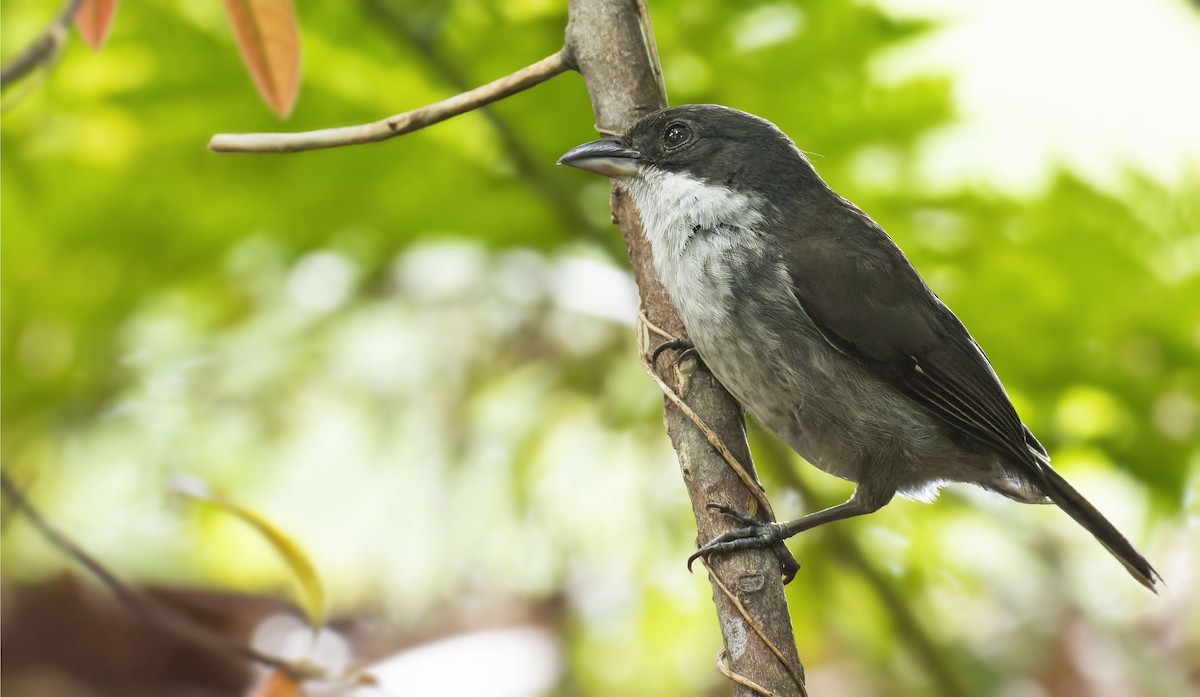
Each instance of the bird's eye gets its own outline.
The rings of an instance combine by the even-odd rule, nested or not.
[[[664,133],[664,141],[668,147],[675,147],[687,141],[689,136],[689,131],[686,125],[682,123],[674,123],[667,127]]]

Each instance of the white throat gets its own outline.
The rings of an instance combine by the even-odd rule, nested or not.
[[[692,285],[705,283],[706,279],[701,277],[711,266],[705,263],[714,253],[719,255],[737,245],[746,234],[752,234],[762,221],[760,201],[720,184],[709,183],[685,173],[665,171],[654,167],[644,167],[639,175],[625,180],[624,185],[639,210],[644,230],[651,247],[656,272],[677,304],[685,301],[680,296]]]

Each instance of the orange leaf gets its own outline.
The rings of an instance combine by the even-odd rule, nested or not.
[[[280,117],[286,117],[291,111],[298,93],[300,78],[301,48],[297,22],[291,0],[224,0],[227,15],[233,25],[242,57],[260,94],[269,107]]]
[[[92,50],[98,51],[105,41],[110,30],[115,13],[117,0],[83,0],[75,14],[75,23],[81,35]]]
[[[300,693],[300,688],[296,681],[280,670],[276,669],[271,671],[265,678],[252,687],[248,697],[297,697]]]

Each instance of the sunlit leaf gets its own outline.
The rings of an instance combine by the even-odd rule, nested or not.
[[[248,697],[296,697],[302,694],[298,682],[290,676],[279,670],[273,670],[254,686],[252,690],[248,693]]]
[[[297,96],[300,82],[301,48],[297,22],[291,0],[225,0],[226,12],[234,28],[241,54],[260,94],[269,107],[280,117],[285,117],[291,112]]]
[[[105,41],[110,30],[117,5],[117,0],[83,0],[75,15],[76,25],[81,35],[92,50],[99,50]]]
[[[212,491],[202,482],[193,478],[179,477],[172,482],[172,490],[176,493],[191,499],[212,505],[237,516],[257,530],[279,553],[295,576],[302,590],[301,603],[311,625],[317,627],[323,624],[326,604],[324,589],[314,564],[299,543],[260,514],[236,503]]]

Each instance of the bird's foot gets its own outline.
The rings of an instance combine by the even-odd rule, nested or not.
[[[691,341],[685,338],[673,338],[659,344],[652,352],[650,358],[650,364],[656,364],[657,360],[662,353],[667,350],[675,350],[680,351],[677,361],[681,362],[689,357],[699,361],[699,355]]]
[[[771,522],[765,523],[742,511],[721,503],[708,503],[707,508],[718,511],[741,523],[743,527],[733,529],[723,533],[702,546],[687,559],[689,572],[695,559],[706,558],[713,554],[724,554],[743,550],[770,548],[779,562],[784,585],[789,583],[801,567],[784,543],[786,536],[779,523]]]

